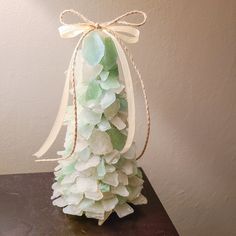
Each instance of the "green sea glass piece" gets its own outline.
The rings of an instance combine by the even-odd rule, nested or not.
[[[105,51],[104,55],[101,61],[101,63],[106,71],[107,71],[113,68],[112,67],[116,65],[117,57],[117,52],[116,48],[112,39],[108,37],[107,37],[104,39]]]
[[[102,89],[106,90],[119,88],[120,86],[119,80],[118,79],[118,75],[117,77],[116,72],[111,71],[111,72],[106,80],[101,82],[100,84]]]
[[[85,60],[91,65],[96,65],[100,62],[104,55],[105,49],[104,44],[100,36],[97,32],[91,32],[86,38],[85,36],[84,43],[82,49],[82,53]]]
[[[126,140],[127,137],[118,130],[117,128],[113,127],[112,128],[107,131],[106,131],[110,137],[111,139],[112,144],[114,149],[121,151],[123,148],[125,144]]]
[[[110,190],[110,186],[107,184],[101,182],[99,185],[99,190],[100,188],[101,192],[109,192]]]
[[[86,92],[86,101],[97,100],[101,97],[102,93],[102,90],[100,86],[96,80],[92,80],[89,84]]]

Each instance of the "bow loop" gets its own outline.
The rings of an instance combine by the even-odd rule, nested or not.
[[[137,27],[143,25],[146,21],[147,16],[144,12],[135,10],[136,11],[131,11],[124,14],[118,17],[111,21],[102,23],[96,23],[88,19],[80,13],[76,11],[71,9],[72,10],[66,10],[61,13],[60,17],[60,21],[62,25],[59,29],[60,36],[63,38],[71,38],[76,37],[83,33],[93,30],[103,30],[103,31],[107,30],[114,34],[114,33],[121,39],[127,43],[136,43],[139,39],[139,30],[134,27]],[[67,24],[64,20],[64,15],[69,13],[74,14],[78,16],[84,22],[80,22],[73,24]],[[132,14],[140,14],[143,16],[143,20],[141,22],[137,23],[122,21],[120,20]],[[119,25],[114,25],[117,23]]]

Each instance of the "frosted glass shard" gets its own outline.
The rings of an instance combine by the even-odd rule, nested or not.
[[[128,176],[121,171],[118,172],[118,177],[119,183],[120,183],[124,185],[128,185],[129,181],[128,183]]]
[[[107,132],[109,135],[111,139],[112,144],[114,149],[121,151],[123,148],[125,144],[126,140],[126,136],[120,132],[117,128],[113,127],[112,128],[107,131]]]
[[[112,193],[125,197],[129,196],[129,193],[127,189],[124,185],[119,185],[116,187],[112,187]]]
[[[105,114],[106,119],[110,120],[114,118],[114,117],[118,112],[120,108],[120,104],[118,100],[115,101],[115,102],[104,111],[104,116]]]
[[[63,213],[67,214],[74,215],[82,216],[83,213],[84,212],[79,209],[78,208],[77,206],[73,205],[69,205],[63,208]]]
[[[124,111],[123,112],[127,111],[128,107],[128,104],[126,99],[121,97],[120,99],[119,97],[120,107],[120,111]]]
[[[84,124],[79,122],[78,127],[79,133],[82,137],[86,139],[86,140],[89,139],[93,131],[94,127],[94,125],[92,124]]]
[[[126,203],[125,203],[121,205],[118,204],[115,209],[115,211],[120,218],[121,218],[130,214],[134,212],[133,208],[129,205]]]
[[[99,226],[101,226],[108,218],[112,212],[112,211],[108,212],[105,212],[104,217],[104,219],[103,220],[99,220],[98,223]]]
[[[105,132],[103,132],[97,129],[94,129],[92,134],[89,140],[90,147],[92,152],[96,155],[104,155],[109,153],[112,152],[113,149],[111,141],[109,135]]]
[[[101,182],[99,185],[99,190],[100,188],[101,192],[105,193],[103,192],[109,192],[110,190],[110,185],[106,184]]]
[[[80,152],[79,153],[79,159],[83,161],[87,161],[89,159],[91,152],[89,148],[88,147],[86,148]]]
[[[115,47],[114,43],[111,38],[107,37],[104,39],[105,51],[104,56],[101,61],[101,63],[106,71],[110,70],[114,66],[116,65],[117,55],[116,47]]]
[[[129,178],[129,185],[132,186],[136,187],[137,186],[143,185],[144,182],[143,179],[139,178],[136,176],[132,176],[130,177]]]
[[[83,40],[82,53],[85,60],[91,65],[97,65],[101,60],[104,55],[105,49],[104,44],[102,40],[97,32],[92,32]]]
[[[132,201],[137,198],[140,194],[143,187],[144,186],[140,186],[134,187],[129,186],[129,193],[128,200],[131,201]]]
[[[103,158],[102,158],[98,166],[97,167],[97,173],[99,177],[103,177],[106,173],[106,171]]]
[[[128,151],[125,153],[123,155],[124,158],[129,159],[131,160],[136,158],[136,148],[134,143],[133,143]]]
[[[116,116],[111,120],[111,123],[119,130],[121,130],[125,128],[126,126],[126,125],[120,117]]]
[[[99,84],[96,80],[92,80],[88,85],[88,86],[85,97],[86,97],[86,101],[97,100],[101,97],[102,93],[102,90]]]
[[[65,201],[66,199],[67,204],[75,204],[75,205],[79,204],[82,199],[83,199],[83,194],[76,194],[70,193],[69,195],[65,196]]]
[[[120,87],[120,83],[119,82],[118,77],[116,77],[109,75],[107,79],[106,80],[101,82],[100,84],[101,88],[105,90],[114,89],[118,89]]]
[[[117,88],[111,89],[111,91],[117,94],[119,94],[124,90],[125,86],[123,84],[119,84],[121,85]]]
[[[98,213],[86,211],[85,214],[87,218],[92,218],[100,220],[104,220],[104,212],[102,213]]]
[[[52,200],[59,197],[61,195],[60,192],[56,191],[54,191],[52,197],[51,195],[51,200]]]
[[[99,123],[101,120],[102,113],[100,113],[93,111],[90,109],[83,108],[80,112],[79,114],[79,118],[83,123],[87,123],[95,125]]]
[[[104,81],[108,78],[109,72],[105,71],[102,71],[99,76],[100,76],[102,82],[103,81]]]
[[[85,178],[79,177],[81,178],[77,178],[76,183],[74,184],[70,187],[70,191],[74,193],[83,193],[88,191],[89,192],[96,192],[98,188],[97,180],[90,177]]]
[[[105,183],[116,187],[116,185],[117,187],[119,183],[118,180],[118,176],[117,172],[113,172],[111,173],[107,173],[102,181]]]
[[[55,207],[55,205],[59,207],[63,207],[67,205],[66,200],[65,202],[64,198],[60,197],[56,199],[51,203],[54,205]]]
[[[134,163],[131,161],[122,159],[122,161],[121,170],[127,175],[135,174],[134,173]]]
[[[107,119],[102,119],[102,120],[98,125],[99,130],[101,131],[105,131],[111,128],[111,126],[109,122],[110,121],[105,120]]]
[[[101,191],[96,191],[98,192],[85,192],[85,197],[89,199],[91,199],[97,201],[101,200],[103,197],[103,195]]]
[[[102,99],[101,100],[100,104],[102,108],[103,109],[104,109],[108,108],[111,104],[115,102],[116,98],[116,97],[115,93],[111,92],[106,92]]]
[[[105,159],[106,163],[110,164],[114,164],[117,163],[120,158],[120,153],[116,150],[114,150],[114,151],[106,155],[105,154],[103,158]]]
[[[74,183],[76,178],[78,175],[78,173],[74,172],[72,174],[68,175],[65,176],[61,182],[62,186],[64,184],[69,184]]]
[[[99,76],[103,69],[103,66],[100,64],[94,65],[96,66],[92,66],[86,63],[85,62],[82,66],[83,70],[83,76],[81,82],[86,84],[92,80],[96,79]]]
[[[82,171],[83,171],[89,168],[98,166],[98,165],[100,162],[100,157],[98,156],[94,156],[92,157],[85,162],[81,161],[77,163],[75,167],[77,169],[75,170]]]
[[[87,207],[86,211],[96,213],[104,213],[104,209],[101,203],[102,202],[96,202],[92,204],[88,207]]]
[[[88,208],[93,204],[94,204],[94,200],[84,198],[79,204],[78,207],[78,209],[82,210],[86,210]]]
[[[141,194],[137,197],[137,198],[131,201],[132,204],[137,205],[147,204],[147,202],[148,202],[146,197]]]
[[[105,171],[109,173],[115,171],[116,169],[114,165],[107,165],[106,163],[105,167]]]
[[[84,149],[88,147],[88,142],[85,140],[81,138],[80,137],[76,146],[76,151],[79,152],[83,151]]]
[[[117,197],[112,198],[103,200],[102,199],[102,204],[105,211],[112,211],[115,207],[117,205],[118,201]]]

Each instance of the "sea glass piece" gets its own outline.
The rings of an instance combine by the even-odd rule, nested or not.
[[[134,212],[133,208],[129,205],[127,203],[123,203],[123,204],[120,205],[120,204],[117,205],[115,209],[115,211],[120,218],[121,218]]]
[[[126,125],[120,117],[116,116],[111,120],[111,123],[119,130],[121,130],[125,128],[126,126]]]
[[[105,119],[103,119],[98,125],[98,127],[101,131],[105,131],[111,128],[111,126],[109,122],[110,121],[108,121]]]
[[[89,168],[98,166],[98,165],[100,162],[100,157],[98,156],[94,156],[90,158],[89,157],[88,161],[85,162],[81,161],[78,162],[75,167],[77,171],[83,171]]]
[[[109,120],[113,119],[113,118],[118,112],[120,108],[120,104],[118,100],[115,101],[115,102],[106,109],[105,108],[104,114],[105,118]]]
[[[85,38],[83,42],[82,53],[85,60],[91,65],[96,65],[100,62],[104,55],[105,49],[104,44],[100,36],[97,32],[92,32],[86,37]]]
[[[104,56],[101,61],[101,63],[106,71],[110,70],[114,66],[116,65],[117,57],[117,53],[116,48],[113,41],[110,37],[106,37],[104,40],[105,50]]]
[[[102,93],[102,90],[99,84],[96,80],[92,80],[88,85],[88,87],[86,93],[86,101],[97,100],[101,97]]]
[[[104,82],[103,80],[100,84],[102,89],[107,90],[112,89],[116,89],[120,87],[120,84],[117,76],[115,72],[111,71],[113,72],[110,72],[108,77]]]
[[[97,167],[97,172],[99,177],[103,177],[106,173],[106,170],[103,158],[102,158],[98,166]]]
[[[107,91],[101,100],[101,104],[100,102],[102,109],[106,109],[108,107],[113,103],[115,102],[116,98],[116,97],[115,93],[109,91],[108,93]]]
[[[121,185],[119,185],[116,187],[112,187],[112,193],[117,194],[121,196],[125,197],[129,196],[129,193],[126,187],[125,186],[120,184]]]
[[[92,152],[96,155],[104,155],[109,153],[112,152],[113,149],[111,141],[109,135],[105,132],[103,132],[97,129],[94,129],[92,134],[89,140],[90,147]]]
[[[105,81],[108,77],[109,73],[108,71],[102,71],[100,74],[101,81]]]
[[[123,148],[125,144],[126,140],[127,137],[118,130],[117,128],[113,127],[112,128],[106,131],[109,135],[111,139],[112,144],[114,149],[121,151]]]
[[[82,122],[91,124],[95,125],[99,123],[101,121],[102,113],[99,113],[94,111],[90,109],[83,108],[80,112],[79,115],[79,117]]]
[[[114,197],[110,198],[102,200],[102,204],[105,211],[110,211],[114,209],[118,202],[118,201],[117,197]]]
[[[119,183],[118,179],[118,175],[117,172],[113,172],[111,173],[107,173],[102,181],[105,183],[116,187],[116,185],[117,187]]]

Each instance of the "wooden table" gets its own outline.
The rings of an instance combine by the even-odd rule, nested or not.
[[[147,205],[135,206],[135,213],[121,219],[118,218],[114,212],[109,219],[101,226],[97,226],[97,221],[92,219],[88,219],[84,217],[71,216],[63,214],[60,208],[54,207],[51,203],[50,197],[52,192],[51,185],[53,182],[53,173],[35,173],[33,174],[0,175],[0,236],[76,236],[99,236],[113,236],[117,235],[128,236],[140,236],[142,235],[153,236],[157,235],[162,236],[174,236],[178,234],[175,228],[158,198],[145,175],[144,176],[145,183],[143,192],[149,202]]]

